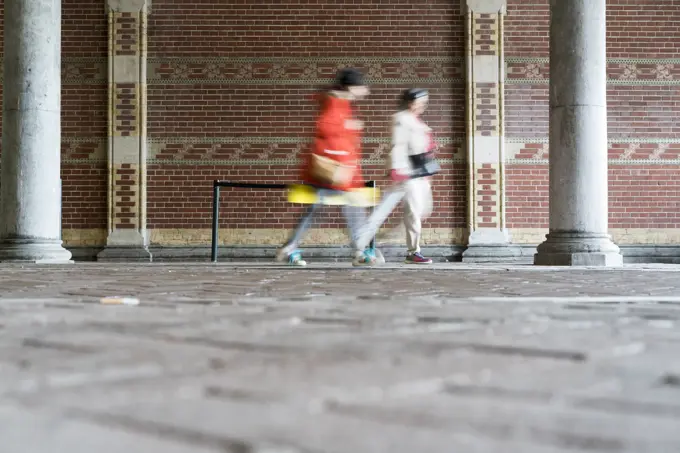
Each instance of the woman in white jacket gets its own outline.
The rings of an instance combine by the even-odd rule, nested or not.
[[[401,98],[400,111],[393,116],[393,144],[388,163],[393,184],[367,221],[362,230],[360,247],[365,247],[400,201],[404,199],[404,222],[406,230],[406,239],[408,250],[405,262],[411,264],[431,264],[432,260],[421,255],[420,243],[422,231],[422,222],[431,214],[433,205],[430,177],[440,169],[433,157],[435,147],[431,129],[420,118],[428,103],[428,90],[414,88],[403,92]]]

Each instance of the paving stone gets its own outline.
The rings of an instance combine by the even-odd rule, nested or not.
[[[91,453],[95,451],[99,453],[140,452],[188,453],[215,453],[227,451],[218,445],[203,445],[190,439],[180,443],[175,439],[163,438],[162,433],[139,434],[131,430],[117,427],[112,424],[98,423],[70,418],[59,412],[49,411],[40,412],[19,407],[0,404],[0,436],[3,453],[41,453],[50,452]]]

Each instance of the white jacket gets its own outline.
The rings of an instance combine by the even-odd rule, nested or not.
[[[408,110],[403,110],[393,115],[392,148],[388,162],[388,166],[390,170],[397,170],[402,173],[408,174],[413,170],[408,156],[425,153],[428,149],[429,141],[428,134],[431,129]]]

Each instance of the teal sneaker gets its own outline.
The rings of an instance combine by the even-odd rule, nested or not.
[[[296,250],[288,255],[288,264],[292,266],[305,266],[307,265],[306,261],[302,259],[302,255],[301,252]]]
[[[301,252],[290,247],[282,247],[277,253],[276,257],[276,261],[282,263],[284,262],[289,265],[296,266],[306,266],[307,262],[303,260]]]

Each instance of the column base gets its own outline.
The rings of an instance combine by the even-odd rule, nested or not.
[[[520,246],[511,244],[509,232],[505,230],[488,228],[484,228],[473,231],[470,235],[467,248],[462,255],[462,262],[473,263],[486,263],[516,261],[522,257],[522,250]]]
[[[148,248],[147,231],[134,229],[118,229],[111,231],[107,239],[107,246],[97,256],[97,262],[152,262],[152,255]]]
[[[534,256],[534,265],[555,266],[587,266],[610,267],[619,267],[623,265],[623,257],[618,246],[612,241],[610,235],[602,233],[574,232],[550,232],[546,237],[545,241],[537,247],[537,252]]]
[[[108,246],[97,254],[97,262],[145,262],[149,263],[153,261],[151,252],[144,246]]]
[[[71,252],[62,247],[62,240],[43,240],[21,239],[5,239],[0,242],[0,262],[7,263],[15,262],[20,263],[51,264],[73,264]]]

